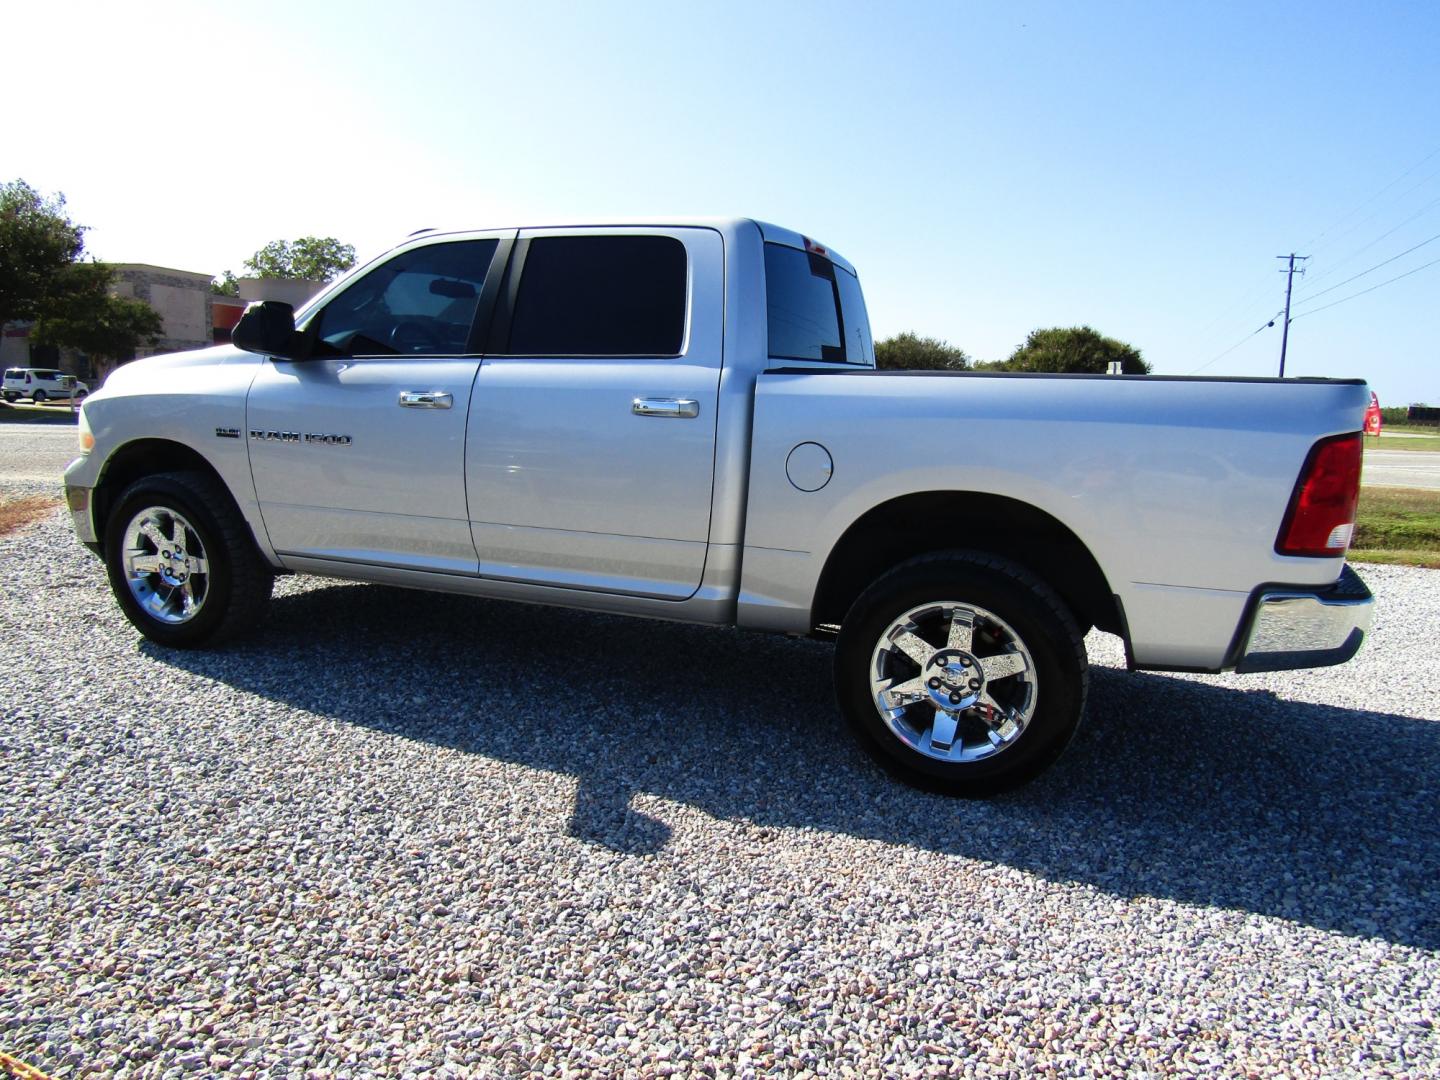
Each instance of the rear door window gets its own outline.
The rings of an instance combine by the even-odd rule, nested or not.
[[[598,236],[544,236],[530,240],[512,316],[507,352],[512,355],[557,356],[677,356],[681,350],[685,331],[687,288],[687,258],[684,244],[674,237],[654,235]]]

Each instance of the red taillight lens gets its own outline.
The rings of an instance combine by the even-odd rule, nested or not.
[[[1319,557],[1343,556],[1348,547],[1353,533],[1359,492],[1363,448],[1362,435],[1358,432],[1322,440],[1313,447],[1302,471],[1276,543],[1276,551],[1283,555]]]

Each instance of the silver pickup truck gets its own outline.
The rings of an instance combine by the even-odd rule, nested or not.
[[[118,604],[147,638],[176,648],[213,644],[253,625],[278,574],[289,571],[667,619],[835,638],[838,704],[869,751],[906,780],[955,793],[983,795],[1027,781],[1061,754],[1082,717],[1088,680],[1083,636],[1092,626],[1122,637],[1134,669],[1243,672],[1344,663],[1361,647],[1373,600],[1344,560],[1354,522],[1367,387],[1361,380],[1194,379],[877,371],[859,279],[843,257],[802,235],[753,220],[421,233],[331,286],[297,314],[287,304],[253,304],[234,331],[233,345],[142,360],[120,368],[82,408],[81,454],[65,475],[76,534],[104,559]]]

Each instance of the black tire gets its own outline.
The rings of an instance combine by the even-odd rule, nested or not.
[[[36,404],[44,403],[48,398],[47,392],[42,389],[37,389],[33,392],[32,401]]]
[[[9,403],[13,403],[19,399],[20,395],[15,392],[5,392],[3,396],[5,401]]]
[[[78,390],[73,395],[76,401],[82,401],[87,397],[89,392],[86,390]]]
[[[835,654],[835,684],[840,709],[864,746],[887,770],[916,786],[953,795],[984,797],[1014,788],[1035,777],[1059,757],[1078,729],[1088,688],[1088,664],[1081,631],[1068,607],[1048,585],[1020,565],[990,554],[964,551],[920,556],[901,564],[866,588],[844,618]],[[908,615],[922,644],[937,651],[923,664],[894,643],[890,632]],[[943,631],[958,610],[975,625],[971,644],[952,650]],[[899,704],[879,691],[907,682],[913,685]],[[954,706],[943,711],[933,703],[941,696]],[[1008,675],[999,673],[1019,662],[1023,669]],[[1022,660],[996,659],[1014,651]],[[881,699],[895,706],[882,715]],[[996,673],[984,678],[980,668]]]
[[[194,648],[218,644],[251,628],[263,614],[273,587],[274,574],[257,550],[249,530],[224,487],[211,476],[198,472],[173,472],[139,478],[124,491],[108,519],[104,539],[105,561],[112,590],[128,620],[150,640],[169,647]],[[127,573],[126,534],[139,519],[169,521],[172,536],[181,537],[187,555],[203,557],[206,571],[177,570],[188,579],[191,591],[200,595],[192,615],[170,610],[167,615],[147,607],[136,593],[148,594],[157,610],[162,604],[178,605],[186,588],[160,572],[131,575]],[[160,554],[161,543],[143,537],[140,542],[148,559]]]

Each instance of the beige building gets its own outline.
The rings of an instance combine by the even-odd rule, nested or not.
[[[6,323],[0,331],[0,367],[6,368],[17,367],[58,367],[56,351],[31,346],[29,333],[31,324],[27,322]]]
[[[211,310],[212,298],[212,275],[145,264],[112,264],[116,277],[114,295],[145,302],[160,315],[163,323],[163,335],[154,344],[137,349],[137,357],[204,347],[213,343]]]
[[[229,340],[229,332],[248,301],[256,300],[284,300],[298,308],[325,285],[321,282],[244,278],[239,280],[239,299],[214,295],[211,274],[138,263],[110,264],[115,273],[114,295],[147,303],[162,317],[163,335],[154,343],[137,350],[136,357],[200,348]],[[29,323],[10,323],[0,335],[0,364],[4,367],[56,367],[97,387],[117,364],[112,359],[92,360],[70,349],[58,350],[31,344]]]

